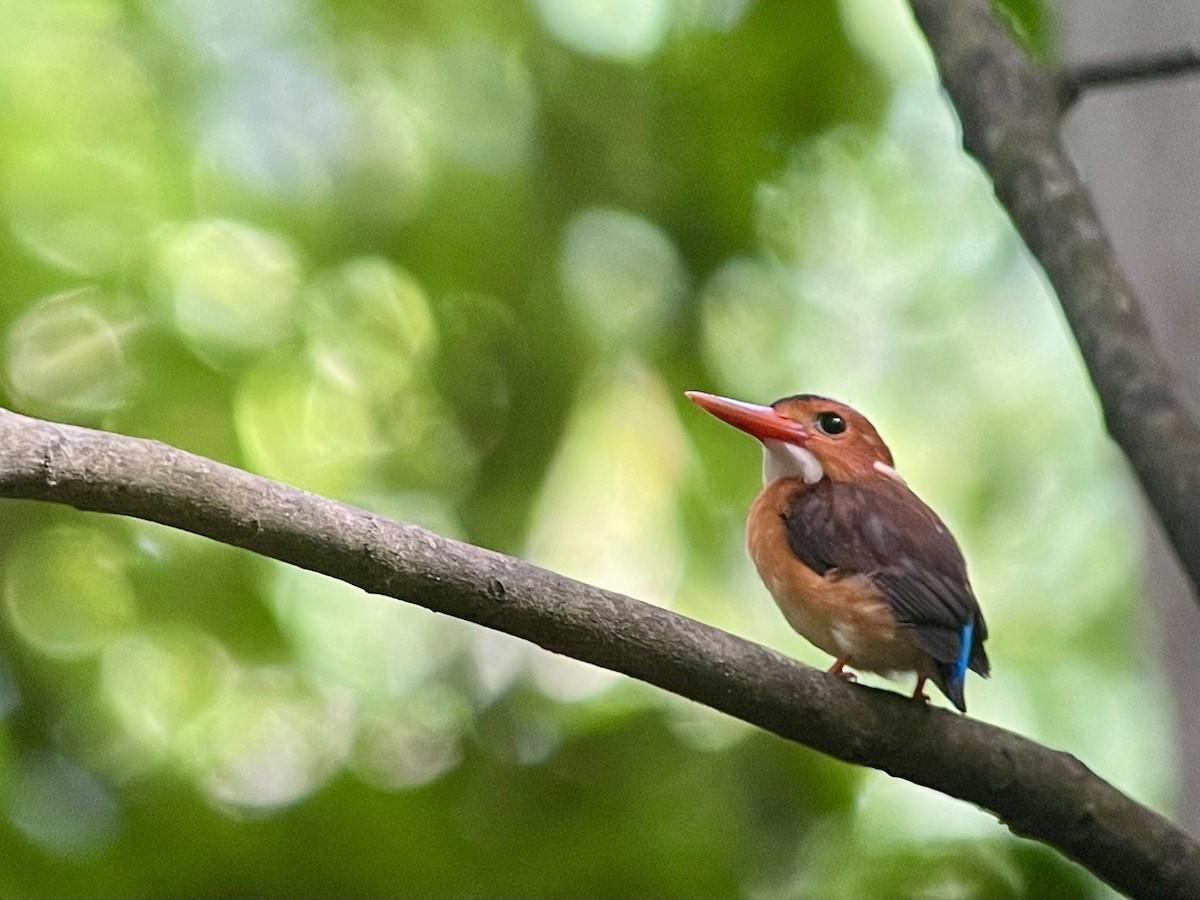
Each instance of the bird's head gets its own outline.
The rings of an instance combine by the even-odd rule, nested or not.
[[[731,425],[759,439],[764,447],[763,483],[768,484],[780,478],[799,478],[812,485],[825,477],[838,483],[876,477],[899,478],[894,469],[891,453],[869,421],[864,416],[845,404],[818,395],[802,394],[781,399],[766,407],[696,391],[688,391],[685,395],[702,408]]]

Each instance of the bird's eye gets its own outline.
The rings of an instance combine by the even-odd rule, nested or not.
[[[831,436],[843,434],[847,429],[848,425],[844,417],[834,412],[824,412],[817,415],[816,420],[817,427],[824,433]]]

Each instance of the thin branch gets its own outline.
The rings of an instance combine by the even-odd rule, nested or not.
[[[962,122],[964,144],[990,175],[998,197],[1053,285],[1097,391],[1109,431],[1130,462],[1200,600],[1200,425],[1176,394],[1174,379],[1152,336],[1139,302],[1119,267],[1088,194],[1061,141],[1057,87],[1053,74],[1033,65],[992,12],[988,0],[911,0],[911,5],[933,51],[944,86]]]
[[[1180,48],[1154,54],[1137,54],[1118,59],[1064,67],[1057,72],[1057,89],[1060,114],[1066,112],[1079,98],[1085,90],[1129,85],[1142,82],[1200,73],[1200,55],[1194,48]]]
[[[899,695],[849,684],[722,631],[668,611],[540,569],[530,564],[270,481],[160,443],[42,421],[0,410],[0,497],[36,499],[159,522],[343,580],[358,587],[515,635],[551,650],[641,679],[847,762],[870,766],[990,810],[1018,834],[1049,843],[1121,891],[1163,898],[1200,897],[1200,846],[1162,817],[1126,797],[1071,756],[969,718],[914,703]]]

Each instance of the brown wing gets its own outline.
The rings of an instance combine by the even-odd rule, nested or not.
[[[990,668],[983,646],[988,630],[969,583],[966,565],[958,545],[939,518],[905,486],[889,478],[851,482],[822,481],[796,492],[784,517],[789,545],[798,558],[819,574],[866,575],[880,588],[900,623],[916,628],[919,646],[939,664],[952,667],[959,660],[964,626],[973,623],[969,668],[985,676]]]

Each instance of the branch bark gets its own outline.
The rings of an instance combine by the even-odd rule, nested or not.
[[[635,677],[847,762],[867,765],[991,810],[1017,834],[1046,842],[1128,894],[1163,898],[1200,896],[1200,847],[1162,817],[1126,797],[1071,756],[978,721],[914,703],[896,694],[849,684],[723,631],[624,596],[580,583],[529,564],[293,488],[155,442],[37,420],[0,409],[0,497],[35,499],[159,522],[346,581],[361,588],[512,634],[554,651]]]
[[[1072,106],[1086,90],[1130,85],[1142,82],[1200,73],[1200,53],[1190,47],[1149,55],[1139,54],[1117,59],[1065,67],[1057,73],[1057,88],[1060,112],[1064,112]]]
[[[1053,285],[1097,391],[1109,431],[1130,462],[1191,583],[1194,597],[1200,602],[1200,425],[1177,395],[1170,369],[1155,343],[1140,304],[1120,268],[1086,190],[1060,136],[1060,95],[1055,74],[1033,65],[992,12],[988,0],[910,0],[914,13],[932,48],[943,83],[962,121],[964,144],[991,176],[997,195]]]

